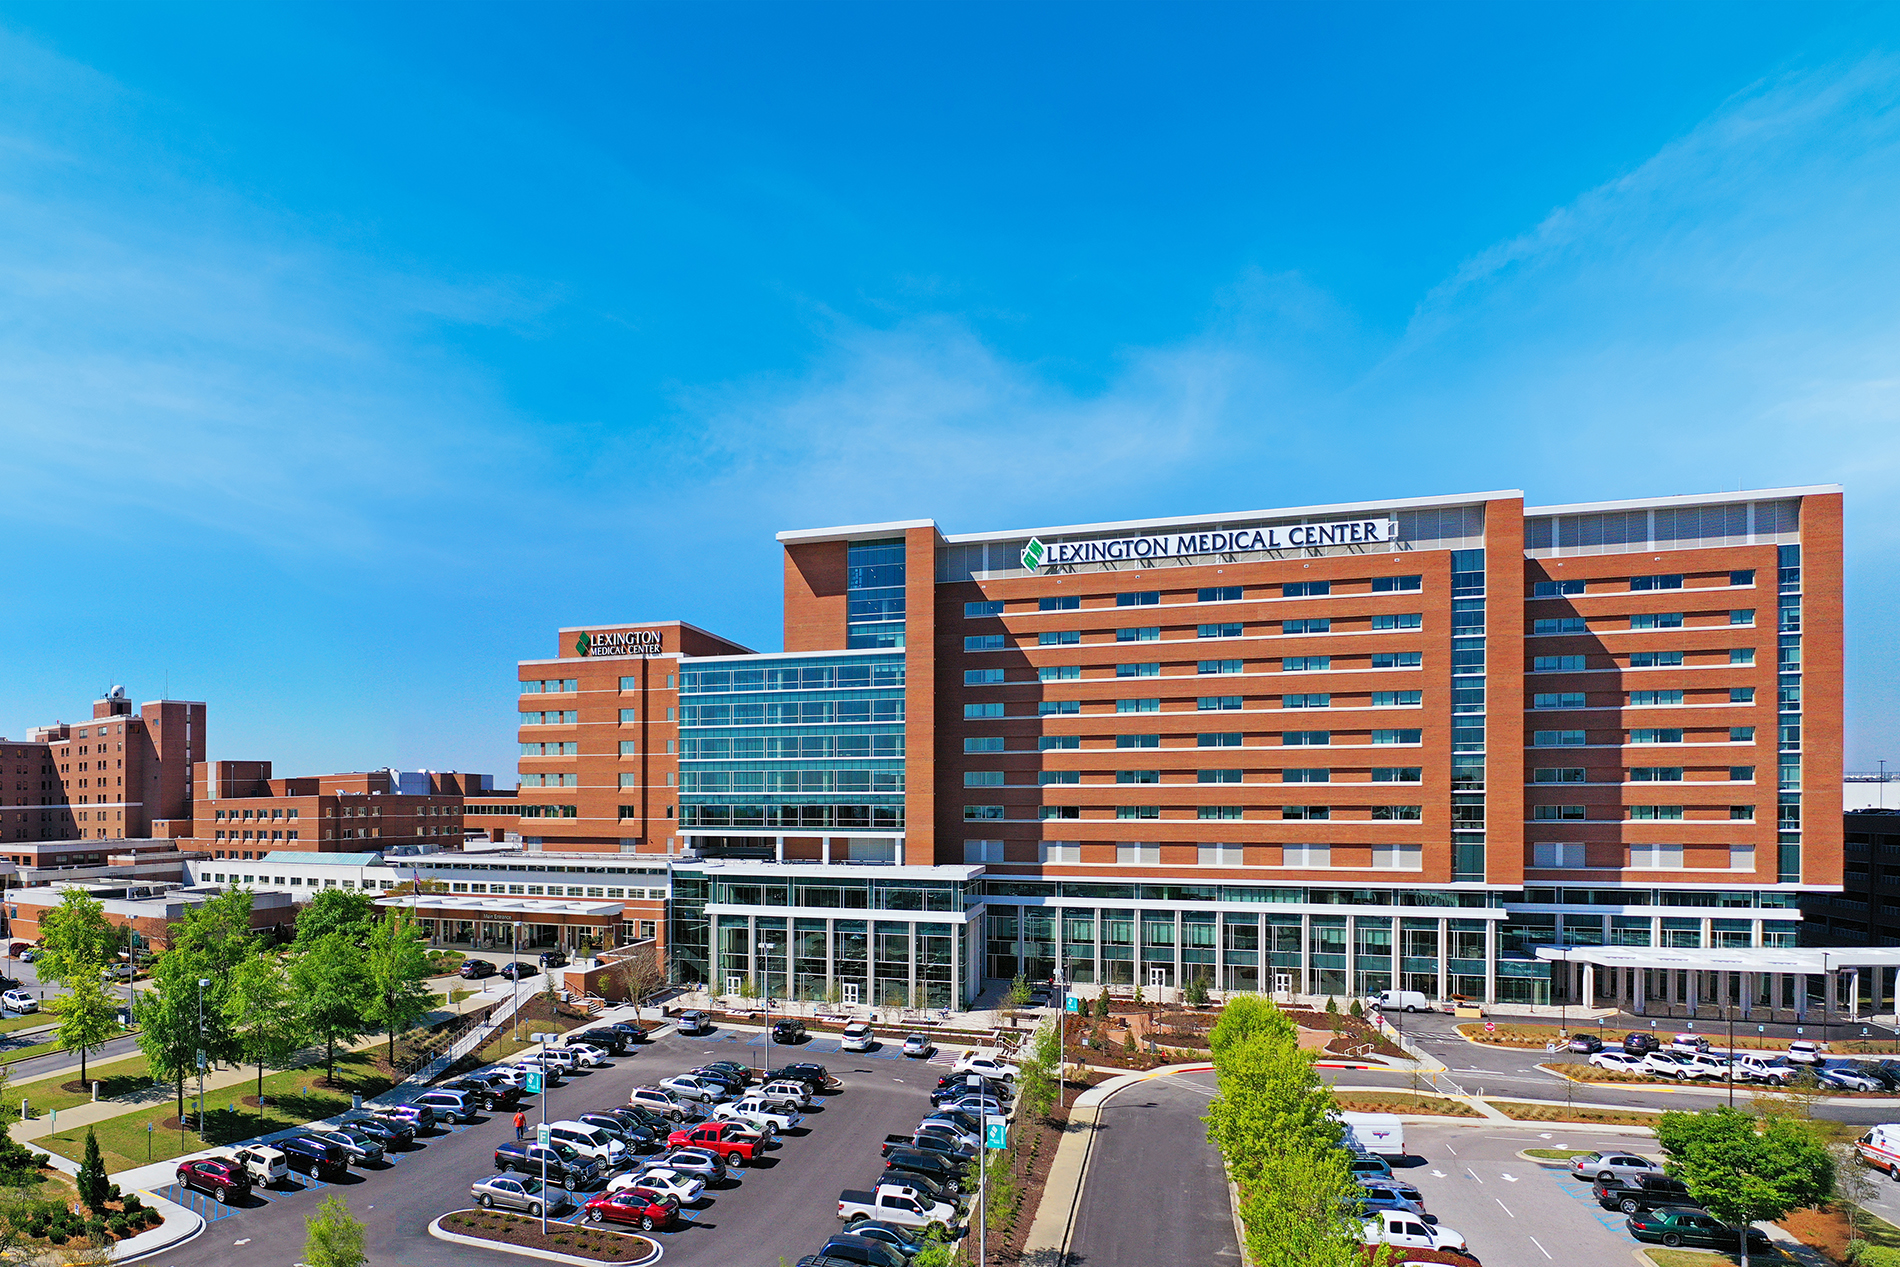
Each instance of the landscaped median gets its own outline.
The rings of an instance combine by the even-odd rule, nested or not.
[[[595,1264],[612,1264],[616,1267],[642,1267],[658,1260],[663,1252],[656,1241],[638,1234],[591,1226],[553,1222],[543,1233],[541,1220],[529,1216],[476,1208],[450,1212],[430,1223],[428,1230],[431,1237],[472,1247],[591,1267]]]

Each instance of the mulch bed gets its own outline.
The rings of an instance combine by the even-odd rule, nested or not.
[[[548,1235],[541,1232],[539,1220],[523,1215],[477,1210],[464,1210],[445,1215],[441,1220],[442,1229],[460,1235],[497,1242],[504,1245],[544,1250],[607,1263],[620,1263],[643,1260],[654,1253],[655,1243],[644,1236],[595,1226],[550,1223]]]
[[[1069,1121],[1068,1108],[1056,1108],[1044,1119],[1024,1120],[1017,1125],[1022,1132],[1012,1149],[1017,1165],[1016,1176],[1024,1182],[1023,1196],[1014,1215],[1003,1228],[990,1230],[988,1242],[989,1262],[1010,1265],[1023,1263],[1023,1244],[1033,1223],[1044,1192],[1049,1171]]]

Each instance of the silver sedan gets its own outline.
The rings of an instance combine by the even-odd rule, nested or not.
[[[475,1181],[471,1186],[471,1197],[483,1207],[498,1207],[520,1210],[538,1218],[544,1211],[552,1215],[572,1207],[573,1199],[558,1186],[544,1187],[540,1179],[504,1174]]]

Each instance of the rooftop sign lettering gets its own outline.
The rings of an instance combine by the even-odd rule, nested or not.
[[[582,632],[576,639],[574,647],[577,654],[584,657],[650,656],[663,654],[661,634],[656,630],[634,630],[597,633]]]
[[[1398,540],[1397,522],[1392,519],[1366,519],[1189,533],[1047,543],[1032,537],[1021,554],[1022,566],[1029,570],[1067,565],[1191,557],[1195,556],[1389,542]]]

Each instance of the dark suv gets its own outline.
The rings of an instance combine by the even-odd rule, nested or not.
[[[275,1146],[285,1153],[289,1168],[318,1177],[345,1175],[348,1169],[349,1156],[342,1148],[311,1136],[297,1136],[278,1142]]]
[[[773,1024],[771,1035],[773,1042],[783,1044],[794,1044],[804,1041],[807,1035],[806,1027],[803,1021],[789,1018],[777,1021]]]
[[[1656,1035],[1646,1032],[1636,1031],[1626,1034],[1622,1044],[1623,1051],[1627,1054],[1638,1056],[1661,1050],[1661,1044]]]
[[[569,959],[565,953],[557,949],[542,952],[539,957],[539,963],[543,968],[554,967],[563,967],[568,965]]]
[[[1679,1180],[1663,1175],[1639,1175],[1628,1179],[1612,1178],[1595,1182],[1591,1192],[1602,1208],[1619,1210],[1627,1216],[1662,1207],[1701,1207],[1702,1203],[1690,1196],[1685,1185]]]
[[[569,1191],[577,1191],[594,1183],[600,1178],[601,1170],[598,1161],[582,1156],[569,1146],[557,1144],[545,1146],[526,1141],[503,1143],[495,1149],[494,1164],[496,1171],[505,1173],[512,1170],[537,1178],[545,1174],[547,1183],[562,1185]]]

